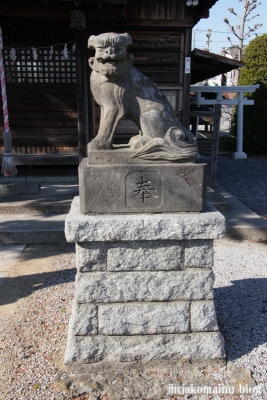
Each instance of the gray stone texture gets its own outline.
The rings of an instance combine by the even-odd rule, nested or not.
[[[107,251],[104,243],[76,243],[76,266],[79,271],[83,272],[87,272],[99,270],[106,270],[106,255]]]
[[[180,302],[174,303],[152,303],[118,304],[99,305],[99,334],[108,335],[138,335],[172,333],[185,333],[190,331],[190,302]]]
[[[71,209],[65,221],[65,234],[68,242],[119,241],[160,240],[181,240],[204,239],[215,239],[223,237],[225,230],[225,219],[221,213],[211,206],[207,205],[207,211],[202,213],[174,213],[152,214],[141,213],[135,215],[131,214],[119,215],[120,214],[87,215],[80,213],[79,197],[75,197],[72,203]]]
[[[79,362],[84,363],[127,361],[142,360],[146,362],[152,360],[215,359],[224,357],[224,341],[218,330],[213,299],[214,275],[212,271],[213,263],[213,240],[223,236],[225,229],[225,221],[223,216],[209,205],[204,213],[115,214],[87,215],[81,213],[79,209],[79,198],[75,198],[65,223],[67,240],[76,242],[77,258],[76,295],[69,327],[67,347],[65,357],[65,363]]]
[[[214,261],[213,240],[194,240],[190,241],[185,241],[185,258],[184,262],[185,268],[206,268],[210,267],[212,268]]]
[[[218,329],[215,306],[213,300],[205,300],[203,301],[196,301],[192,302],[191,307],[191,332],[202,331],[217,331]]]
[[[65,363],[69,363],[79,361],[83,363],[92,363],[104,360],[113,362],[118,361],[130,361],[143,360],[147,361],[154,360],[170,359],[174,360],[185,359],[217,359],[225,357],[224,342],[222,335],[218,332],[200,332],[202,333],[176,334],[142,335],[132,336],[101,336],[103,335],[81,337],[69,335],[68,338],[67,349],[65,355]]]
[[[104,271],[102,270],[117,271],[150,270],[179,270],[183,269],[184,259],[184,241],[143,241],[141,242],[125,242],[119,243],[115,242],[99,243],[76,243],[76,263],[77,269],[81,272]]]
[[[98,213],[102,214],[123,213],[158,212],[203,212],[206,206],[206,164],[177,164],[173,163],[167,164],[146,164],[142,165],[136,164],[116,164],[110,165],[107,161],[102,165],[87,165],[87,159],[83,159],[79,167],[80,197],[80,209],[82,213]],[[121,151],[119,150],[114,150],[115,153]]]
[[[165,301],[188,300],[213,299],[213,290],[214,276],[212,270],[193,269],[182,271],[164,271],[150,272],[146,271],[138,272],[93,272],[89,274],[78,273],[76,280],[77,289],[77,302],[82,303],[105,303],[147,301]]]
[[[171,244],[172,242],[166,243],[159,242],[153,241],[155,242],[135,242],[127,244],[121,243],[109,248],[107,252],[107,270],[112,271],[150,270],[181,270],[183,266],[183,257],[184,249],[183,242],[175,242],[175,244]]]
[[[132,157],[133,153],[131,149],[128,147],[123,146],[121,149],[119,146],[111,149],[105,150],[96,150],[90,149],[90,157],[87,158],[87,165],[92,166],[96,165],[101,166],[106,164],[111,165],[136,165],[134,166],[141,165],[157,165],[159,164],[168,165],[171,163],[166,160],[160,160],[160,162],[155,163],[150,160],[143,159]]]
[[[93,304],[79,304],[74,300],[72,308],[72,313],[70,326],[72,331],[71,333],[75,335],[96,335],[98,332],[97,306]]]

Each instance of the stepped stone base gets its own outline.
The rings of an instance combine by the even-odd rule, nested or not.
[[[85,336],[83,337],[69,337],[67,345],[67,350],[65,358],[65,363],[78,361],[84,363],[89,363],[98,362],[103,360],[116,362],[117,361],[126,362],[140,360],[148,361],[170,359],[174,360],[185,359],[220,359],[225,357],[223,338],[219,332],[206,332],[202,333],[179,334],[173,335],[160,335],[116,336],[104,336],[98,335],[94,337]]]
[[[205,213],[192,213],[117,215],[82,215],[79,210],[79,198],[75,198],[65,224],[65,232],[67,240],[76,243],[77,266],[76,291],[69,328],[65,359],[66,363],[80,362],[91,363],[102,361],[120,361],[176,359],[217,359],[225,356],[223,339],[218,329],[213,298],[213,240],[222,237],[225,231],[224,217],[211,206]]]

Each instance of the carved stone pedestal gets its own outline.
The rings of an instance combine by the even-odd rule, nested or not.
[[[78,362],[91,363],[102,361],[118,361],[178,359],[216,359],[225,357],[223,339],[218,329],[213,299],[213,239],[222,237],[225,230],[224,217],[210,205],[204,213],[124,214],[85,215],[80,212],[78,196],[73,202],[71,210],[67,217],[65,231],[67,241],[76,242],[77,262],[76,292],[69,329],[65,359],[66,363]]]
[[[87,159],[83,159],[79,167],[80,208],[82,213],[96,213],[105,214],[118,213],[163,212],[203,212],[206,205],[206,164],[182,163],[174,163],[159,161],[155,163],[141,159],[130,157],[133,153],[128,149],[115,149],[102,151],[90,151]]]

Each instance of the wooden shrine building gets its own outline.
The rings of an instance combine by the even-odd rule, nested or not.
[[[92,34],[97,35],[104,32],[128,32],[133,38],[133,47],[128,50],[135,56],[134,65],[158,85],[165,93],[185,126],[189,125],[189,107],[190,85],[196,83],[191,73],[185,72],[185,59],[191,56],[191,40],[193,27],[200,19],[209,17],[209,10],[218,0],[199,0],[198,6],[186,6],[186,0],[4,0],[0,2],[0,25],[2,29],[4,47],[3,52],[5,68],[10,125],[13,139],[13,152],[16,164],[32,165],[37,164],[78,164],[79,160],[86,155],[86,143],[97,134],[100,112],[90,95],[88,58],[93,55],[93,51],[87,49],[87,39]],[[122,120],[118,126],[116,140],[126,142],[132,134],[137,133],[137,127],[128,120]],[[72,29],[71,24],[71,14],[72,10],[82,10],[85,16],[86,24],[85,29]],[[220,73],[219,64],[208,62],[210,68],[202,68],[206,79]],[[0,135],[0,154],[3,153],[2,133]],[[1,114],[0,126],[3,132],[3,119]],[[200,75],[197,67],[194,63],[194,70]],[[213,71],[209,70],[213,64]]]

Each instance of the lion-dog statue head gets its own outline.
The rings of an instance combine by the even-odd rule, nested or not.
[[[90,58],[89,63],[90,67],[95,71],[107,76],[120,75],[125,74],[125,72],[131,68],[133,61],[133,55],[127,53],[127,47],[132,44],[132,40],[131,36],[127,33],[122,34],[110,33],[105,33],[98,36],[90,36],[88,43],[88,47],[91,49],[95,49],[95,57]]]

